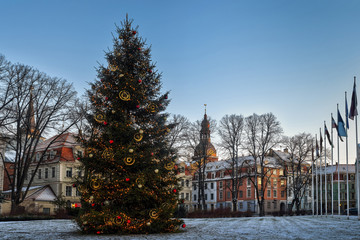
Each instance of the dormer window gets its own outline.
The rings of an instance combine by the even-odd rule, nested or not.
[[[56,155],[56,151],[50,151],[49,158],[50,159],[54,159],[55,155]]]

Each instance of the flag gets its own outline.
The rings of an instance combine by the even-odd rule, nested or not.
[[[337,131],[339,137],[342,142],[343,142],[343,140],[339,134],[338,128],[338,124],[337,126],[336,122],[332,116],[332,128],[335,128]]]
[[[320,153],[322,153],[323,140],[321,132],[321,127],[320,129]]]
[[[345,115],[346,119],[346,128],[349,129],[349,120],[348,122],[349,117],[348,110],[347,97],[345,93],[345,113],[346,117]]]
[[[329,142],[332,147],[333,147],[333,144],[330,138],[330,135],[328,130],[326,126],[326,123],[324,127],[325,127],[325,133]]]
[[[316,137],[316,157],[318,158],[320,156],[319,151],[319,147],[318,142]]]
[[[341,136],[347,137],[347,136],[344,125],[346,124],[344,122],[339,111],[338,109],[338,112],[338,135]]]
[[[349,118],[352,120],[354,120],[354,116],[357,116],[358,115],[357,108],[357,102],[356,87],[355,78],[354,80],[353,92],[352,94],[350,110]]]

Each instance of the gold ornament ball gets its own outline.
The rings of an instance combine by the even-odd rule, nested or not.
[[[145,131],[141,130],[139,132],[140,134],[144,134],[142,133]]]
[[[133,149],[129,149],[129,153],[133,153],[134,150]]]
[[[89,157],[92,158],[93,156],[93,154],[89,154]]]
[[[111,111],[113,115],[116,111],[114,110],[113,110]]]
[[[149,226],[152,224],[149,222],[147,222],[146,225]]]
[[[107,199],[104,203],[105,205],[109,205],[110,203]]]
[[[157,173],[160,171],[157,169],[155,169],[154,172]]]
[[[142,188],[142,184],[139,184],[138,187],[141,188]]]

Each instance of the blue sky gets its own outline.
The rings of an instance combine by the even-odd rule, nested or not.
[[[239,1],[221,0],[186,1],[112,0],[99,1],[69,0],[56,1],[40,0],[25,1],[15,0],[10,1],[0,0],[0,53],[13,62],[19,62],[33,66],[50,75],[64,78],[73,83],[76,90],[81,94],[96,77],[95,67],[104,62],[104,51],[112,47],[112,35],[115,31],[115,24],[119,25],[128,12],[135,25],[139,25],[139,33],[152,47],[152,58],[158,69],[162,73],[163,91],[170,90],[172,102],[168,108],[169,112],[183,115],[194,121],[203,118],[203,105],[207,103],[208,115],[218,120],[226,114],[241,114],[245,116],[272,112],[281,123],[285,134],[290,136],[301,132],[318,133],[325,119],[330,129],[330,113],[336,114],[336,103],[344,116],[344,92],[348,91],[350,100],[354,75],[359,77],[360,65],[360,1],[309,0]],[[352,160],[354,155],[354,148],[350,151]],[[352,122],[350,132],[355,130]],[[356,144],[350,141],[349,146]]]

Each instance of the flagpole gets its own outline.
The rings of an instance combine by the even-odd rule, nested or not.
[[[356,183],[357,191],[357,202],[358,216],[358,220],[360,220],[360,190],[359,173],[359,161],[358,157],[359,155],[358,138],[357,118],[357,114],[355,117],[356,136],[356,179],[357,179]]]
[[[320,180],[320,214],[322,217],[323,213],[323,208],[322,203],[323,205],[323,200],[322,183],[322,141],[320,140],[320,149],[319,153],[320,152],[319,156],[320,160],[320,166],[319,170]],[[320,138],[321,140],[321,127],[320,129]]]
[[[339,145],[339,139],[340,137],[338,132],[337,145],[337,161],[338,159],[337,163],[338,179],[338,187],[337,185],[338,189],[338,214],[340,217],[341,211],[340,206],[341,208],[340,193],[340,175],[339,171],[340,165],[339,167],[340,163],[340,155],[339,150],[340,152]],[[338,107],[338,103],[337,106],[337,111],[339,111]]]
[[[356,155],[355,159],[356,163],[355,162],[356,176],[356,186],[357,200],[358,216],[358,220],[360,220],[360,213],[359,209],[360,205],[360,196],[359,170],[359,158],[358,160],[359,154],[358,137],[357,118],[358,113],[357,110],[357,103],[356,84],[356,76],[354,76],[354,83],[351,101],[351,104],[349,118],[353,121],[355,116],[355,122],[356,142]]]
[[[326,146],[326,130],[325,132],[326,126],[325,128],[326,124],[324,120],[324,156],[325,166],[324,170],[325,174],[324,173],[325,181],[324,179],[325,185],[325,214],[327,218],[327,211],[328,213],[327,206],[327,165],[326,167],[327,163]]]
[[[312,163],[311,167],[312,175],[312,189],[311,187],[312,191],[312,213],[313,217],[315,215],[314,208],[314,195],[315,197],[314,192],[314,153],[313,140],[312,142]]]
[[[316,214],[318,217],[319,213],[319,202],[318,185],[318,167],[317,169],[318,163],[318,151],[317,147],[319,146],[316,146],[316,156],[315,161],[316,159],[315,168],[315,181],[316,197]],[[316,142],[317,140],[317,135],[315,135],[316,137]]]
[[[347,193],[347,219],[349,219],[349,181],[348,164],[348,140],[347,127],[345,128],[346,136],[346,177]],[[345,92],[345,105],[347,105],[347,92]],[[348,116],[346,116],[346,121],[348,121]],[[346,112],[347,112],[347,107],[346,110],[345,108]]]
[[[333,171],[332,169],[331,172],[331,198],[332,214],[332,218],[334,215],[334,196],[333,192],[334,194],[333,181]],[[331,164],[333,170],[333,127],[331,125],[331,140],[332,144],[331,151]],[[333,118],[332,112],[331,115],[331,122]]]

